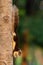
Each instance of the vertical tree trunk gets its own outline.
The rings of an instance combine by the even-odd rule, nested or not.
[[[12,50],[12,33],[11,35],[12,29],[12,1],[10,0],[0,0],[0,65],[13,65]]]

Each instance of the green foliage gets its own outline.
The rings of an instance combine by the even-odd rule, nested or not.
[[[37,14],[30,16],[26,17],[28,16],[22,16],[20,19],[19,28],[18,29],[18,33],[20,37],[20,41],[21,39],[20,44],[22,41],[22,35],[24,30],[28,29],[29,33],[28,37],[30,34],[30,41],[35,40],[37,40],[33,43],[36,43],[40,45],[40,44],[43,45],[43,11],[38,11]],[[28,40],[29,40],[29,39],[28,38]]]
[[[26,14],[25,6],[26,4],[26,0],[13,0],[13,4],[16,4],[19,9],[20,21],[19,21],[18,34],[20,38],[20,43],[22,43],[22,34],[25,29],[28,29],[30,32],[30,41],[34,40],[34,39],[38,41],[39,42],[35,42],[39,44],[40,41],[40,44],[43,44],[43,11],[34,12],[37,14],[27,17],[25,14]],[[38,8],[36,5],[39,5],[41,0],[35,0],[35,2],[33,6],[33,10],[35,8]],[[37,1],[37,4],[36,3]]]

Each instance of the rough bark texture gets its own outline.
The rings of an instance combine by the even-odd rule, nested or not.
[[[0,0],[0,65],[13,65],[13,61],[12,52],[12,1],[10,0]]]

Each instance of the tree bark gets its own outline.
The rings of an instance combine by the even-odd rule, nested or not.
[[[12,52],[12,37],[13,39],[12,34],[12,1],[10,0],[0,0],[0,65],[13,65],[13,61]]]

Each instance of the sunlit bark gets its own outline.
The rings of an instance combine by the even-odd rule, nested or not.
[[[12,1],[10,0],[0,0],[0,65],[13,65],[13,61],[12,52]]]

